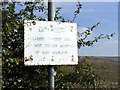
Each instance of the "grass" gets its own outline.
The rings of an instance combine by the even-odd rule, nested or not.
[[[106,86],[114,85],[113,86],[117,83],[119,82],[117,82],[118,80],[118,62],[116,57],[115,57],[111,59],[112,58],[106,58],[108,57],[105,58],[95,57],[91,57],[87,59],[87,61],[92,63],[96,68],[101,68],[102,67],[105,69],[100,69],[95,72],[101,77],[105,79],[106,80],[101,83],[105,83]],[[61,71],[62,71],[66,74],[74,72],[73,67],[75,66],[60,66]],[[1,62],[0,66],[2,63],[2,60],[0,60],[0,64]],[[80,57],[79,60],[81,60]],[[0,80],[1,82],[1,77]]]
[[[1,90],[2,84],[2,64],[1,53],[0,55],[0,90]]]
[[[0,66],[2,63],[2,54],[0,52]]]
[[[117,82],[118,80],[118,64],[117,59],[117,57],[115,61],[115,57],[113,60],[108,59],[110,58],[102,59],[100,58],[97,60],[103,62],[100,64],[98,63],[99,66],[105,67],[105,69],[104,70],[100,70],[99,69],[98,74],[106,80],[106,82]],[[97,61],[96,62],[97,64]],[[97,67],[97,66],[96,65],[96,67]]]
[[[111,86],[110,85],[118,83],[118,64],[117,57],[112,58],[106,57],[105,58],[99,57],[89,57],[91,58],[87,59],[87,61],[92,63],[97,69],[98,67],[99,70],[96,71],[97,75],[98,75],[103,78],[104,78],[105,81],[102,82],[107,86]],[[72,73],[73,71],[73,67],[71,66],[61,66],[61,70],[65,73],[67,74],[68,73]],[[103,69],[99,69],[100,68],[104,68]]]

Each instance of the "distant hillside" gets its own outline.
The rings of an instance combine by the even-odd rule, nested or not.
[[[112,88],[110,87],[114,88],[113,87],[115,88],[118,87],[118,76],[119,78],[118,73],[118,57],[86,57],[85,61],[86,60],[88,62],[89,62],[97,69],[95,73],[99,76],[100,76],[100,79],[101,77],[103,81],[99,82],[102,83],[100,87],[107,87]],[[71,67],[73,66],[61,66],[61,71],[63,71],[65,73],[70,73],[74,72],[73,67],[75,66]],[[79,63],[80,63],[82,59],[83,61],[83,57],[79,57]]]
[[[118,82],[118,77],[120,77],[120,76],[117,76],[120,75],[120,73],[119,75],[118,72],[118,57],[89,57],[88,61],[92,63],[96,68],[101,68],[101,67],[104,69],[99,69],[97,72],[97,74],[101,76],[103,78],[104,78],[107,85],[113,84],[117,84]]]

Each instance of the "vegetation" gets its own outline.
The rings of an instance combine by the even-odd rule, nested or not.
[[[2,28],[3,34],[2,39],[3,37],[2,47],[3,51],[2,52],[3,68],[2,72],[3,76],[3,89],[6,88],[12,89],[13,88],[47,88],[47,77],[48,75],[47,70],[48,66],[34,66],[26,67],[23,62],[24,50],[23,46],[24,44],[24,20],[31,20],[29,19],[35,20],[46,21],[45,17],[47,17],[47,7],[44,2],[27,2],[23,3],[19,2],[2,2],[2,22]],[[63,89],[70,89],[74,88],[78,86],[78,88],[96,88],[97,82],[101,80],[99,76],[95,73],[96,69],[92,64],[87,61],[86,62],[87,57],[83,57],[77,66],[63,66],[66,67],[72,67],[72,68],[74,72],[69,73],[65,73],[61,70],[62,66],[55,66],[57,74],[55,80],[56,85],[55,85],[58,90]],[[78,46],[79,48],[87,46],[91,46],[96,42],[101,39],[105,38],[110,39],[115,34],[105,35],[101,34],[90,41],[87,41],[88,36],[92,33],[89,32],[91,32],[100,24],[98,21],[98,23],[92,26],[93,27],[88,27],[87,30],[82,33],[78,33],[79,36],[84,36],[83,38],[79,38],[78,42]],[[79,1],[76,5],[76,9],[74,13],[73,11],[74,16],[72,20],[67,20],[62,16],[59,14],[62,9],[61,7],[56,7],[55,18],[53,18],[57,21],[64,22],[74,22],[78,14],[80,14],[80,9],[83,7]],[[35,14],[34,12],[38,12],[41,14],[39,15],[44,14],[45,18],[40,16]],[[18,8],[19,6],[19,10],[17,10]]]

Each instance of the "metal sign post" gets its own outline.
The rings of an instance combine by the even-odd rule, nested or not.
[[[54,72],[54,66],[50,65],[49,67],[48,65],[48,86],[49,90],[54,90],[54,74],[55,70]],[[54,21],[54,10],[53,1],[52,0],[48,0],[48,21]]]
[[[54,16],[55,14],[54,7],[53,3],[54,4],[53,0],[48,0],[48,21],[28,20],[25,20],[24,23],[24,30],[25,28],[24,34],[25,32],[24,39],[24,64],[27,66],[44,65],[48,65],[48,89],[50,90],[54,90],[55,88],[54,81],[54,77],[56,73],[54,69],[54,65],[74,65],[78,64],[77,41],[77,25],[76,23],[58,22],[54,22]],[[33,21],[34,21],[35,24],[33,24]]]

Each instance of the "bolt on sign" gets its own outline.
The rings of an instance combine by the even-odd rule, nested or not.
[[[24,63],[26,66],[33,65],[73,65],[78,64],[78,57],[77,40],[77,27],[76,23],[67,23],[48,21],[41,21],[25,20],[24,23]]]

